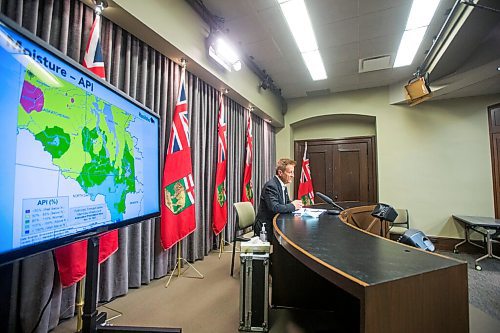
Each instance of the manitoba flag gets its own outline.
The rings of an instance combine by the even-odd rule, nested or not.
[[[55,254],[62,286],[67,287],[81,280],[86,275],[87,251],[87,241],[84,240],[56,249]],[[101,16],[97,14],[92,26],[83,62],[84,66],[105,80],[104,64],[100,42],[100,34]],[[99,263],[101,263],[111,256],[118,248],[118,231],[114,230],[101,236],[99,248]]]
[[[252,132],[252,126],[251,115],[250,111],[247,111],[247,119],[246,142],[246,152],[245,163],[243,184],[242,197],[243,202],[247,201],[253,203],[253,197],[252,174],[252,163],[253,159],[252,154],[253,141]]]
[[[225,121],[224,102],[223,94],[221,93],[219,101],[218,130],[218,141],[216,174],[215,189],[213,199],[213,230],[216,236],[223,230],[227,222],[227,211],[226,190],[225,186],[226,180],[227,158],[227,125]]]
[[[101,19],[101,15],[97,14],[93,24],[91,28],[89,39],[86,48],[86,50],[83,61],[83,66],[84,66],[97,75],[105,80],[105,71],[103,58],[101,45],[100,41]]]
[[[305,147],[304,156],[303,156],[301,172],[299,188],[298,189],[298,196],[301,200],[304,205],[310,205],[314,203],[314,193],[309,164],[309,160],[307,157],[307,141]]]
[[[173,117],[172,122],[168,146],[165,158],[162,183],[161,200],[161,242],[164,249],[168,249],[191,233],[196,229],[194,197],[194,183],[192,175],[191,153],[189,129],[189,122],[187,100],[187,93],[185,81],[185,68],[182,68],[178,95]]]

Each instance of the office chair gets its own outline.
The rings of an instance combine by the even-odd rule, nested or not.
[[[398,215],[394,221],[390,223],[390,227],[389,232],[395,234],[404,234],[407,229],[408,231],[409,227],[409,214],[407,209],[395,209],[398,214]]]
[[[232,254],[231,271],[230,275],[233,276],[234,265],[234,261],[236,249],[236,242],[245,242],[250,240],[249,238],[243,237],[243,235],[238,236],[237,233],[238,231],[246,229],[248,227],[253,225],[255,218],[255,212],[252,203],[248,202],[238,202],[233,204],[237,214],[237,222],[234,229],[233,245]]]

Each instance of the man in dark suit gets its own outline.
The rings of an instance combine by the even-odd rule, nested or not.
[[[266,223],[265,228],[266,228],[268,240],[271,240],[272,224],[274,216],[278,213],[290,213],[302,207],[302,202],[299,200],[290,201],[286,185],[292,182],[294,175],[294,169],[296,162],[290,159],[283,158],[278,161],[276,168],[276,175],[264,185],[261,193],[258,212],[254,224],[254,234],[259,235],[263,225],[263,223]]]

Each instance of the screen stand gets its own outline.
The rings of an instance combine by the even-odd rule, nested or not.
[[[114,332],[141,333],[147,332],[170,333],[178,333],[183,332],[181,328],[142,327],[106,325],[107,312],[97,312],[98,267],[99,268],[98,258],[99,256],[99,237],[93,237],[88,240],[87,251],[87,262],[85,288],[85,301],[83,309],[82,322],[83,320],[82,333]]]

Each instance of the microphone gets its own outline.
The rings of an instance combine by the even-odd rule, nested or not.
[[[345,209],[343,208],[334,202],[331,198],[320,192],[316,192],[316,195],[325,202],[330,205],[338,209],[339,210],[335,210],[327,211],[328,214],[341,214],[339,213]]]

